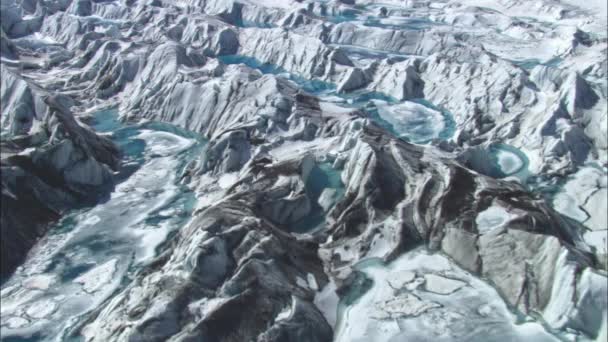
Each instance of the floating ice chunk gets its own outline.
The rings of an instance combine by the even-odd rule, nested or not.
[[[414,272],[408,271],[401,271],[390,274],[387,280],[390,286],[395,289],[400,289],[405,287],[405,285],[411,282],[416,278],[416,274]]]
[[[425,142],[440,137],[441,133],[446,129],[446,123],[443,114],[439,111],[414,102],[408,102],[392,105],[376,101],[379,116],[392,125],[396,133],[408,137],[414,142]]]
[[[375,303],[375,309],[371,314],[371,318],[382,319],[392,319],[401,317],[418,316],[429,310],[441,307],[441,305],[431,301],[425,301],[412,294],[407,293],[398,297]]]
[[[97,291],[101,289],[113,279],[116,270],[117,264],[118,259],[113,259],[97,267],[92,269],[76,278],[74,281],[76,283],[82,284],[83,290],[88,293],[92,293]]]
[[[433,274],[427,274],[424,276],[425,280],[425,290],[431,292],[444,295],[450,294],[457,291],[467,284],[461,281],[447,278]]]
[[[28,289],[47,290],[52,283],[54,282],[55,278],[54,276],[50,275],[34,275],[23,281],[23,286]]]
[[[510,151],[503,149],[498,149],[496,155],[498,160],[498,164],[501,170],[505,176],[509,176],[514,174],[520,171],[525,165],[525,164],[518,155]]]
[[[57,304],[53,301],[49,299],[44,299],[42,300],[36,301],[29,306],[26,310],[26,314],[30,317],[38,319],[45,318],[49,316],[57,310]]]
[[[423,258],[415,258],[411,267],[407,268],[411,270],[422,269],[428,271],[437,271],[435,272],[451,270],[452,266],[449,260],[445,257],[441,255],[437,254],[433,254],[431,255],[427,255]]]

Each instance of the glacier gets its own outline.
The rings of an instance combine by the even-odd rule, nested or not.
[[[475,341],[604,341],[608,333],[608,34],[606,1],[529,0],[1,0],[0,73],[0,143],[2,172],[0,334],[5,341]]]

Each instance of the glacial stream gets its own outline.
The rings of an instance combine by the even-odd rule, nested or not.
[[[194,195],[179,184],[179,176],[186,162],[199,154],[203,143],[195,137],[172,126],[150,122],[136,125],[124,125],[117,122],[115,110],[97,112],[95,130],[111,134],[112,138],[123,150],[125,160],[114,189],[106,200],[93,207],[70,212],[50,228],[48,233],[31,251],[26,262],[1,286],[2,341],[63,341],[75,339],[71,334],[100,304],[129,283],[139,268],[153,260],[157,254],[157,249],[189,219],[194,203]]]

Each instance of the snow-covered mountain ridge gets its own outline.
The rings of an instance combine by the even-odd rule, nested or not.
[[[608,27],[605,1],[533,0],[405,0],[175,0],[1,0],[2,226],[2,336],[8,340],[164,341],[472,341],[603,341],[607,335],[608,197]]]

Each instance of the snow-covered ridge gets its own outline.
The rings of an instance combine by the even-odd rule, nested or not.
[[[47,340],[78,336],[90,341],[156,340],[265,341],[356,341],[370,338],[467,340],[485,334],[484,324],[496,319],[496,330],[514,338],[542,340],[600,340],[606,333],[607,201],[608,136],[606,7],[603,1],[533,0],[404,0],[229,0],[58,0],[50,1],[2,0],[1,60],[2,194],[14,210],[2,212],[2,245],[26,251],[50,228],[77,237],[88,229],[100,234],[132,232],[105,254],[93,248],[85,257],[70,250],[71,244],[40,243],[1,292],[18,309],[2,310],[1,334]],[[99,261],[99,267],[72,265],[74,274],[67,278],[41,267],[65,252],[70,263]],[[78,217],[71,209],[100,200],[85,195],[104,192],[111,199],[85,211],[75,224],[47,225],[61,216]],[[124,214],[110,230],[92,217],[112,221],[123,196],[140,207],[141,215]],[[128,129],[103,121],[109,107],[118,112]],[[95,303],[77,310],[56,309],[91,295]],[[3,272],[8,274],[23,261],[3,258]],[[184,211],[182,199],[196,196],[195,207]],[[482,329],[470,331],[458,321],[478,322]],[[433,330],[433,335],[411,328],[420,325]],[[204,150],[193,149],[201,138],[205,140]],[[34,220],[24,239],[18,235]],[[147,182],[162,177],[158,187]],[[38,215],[25,208],[33,203]]]

